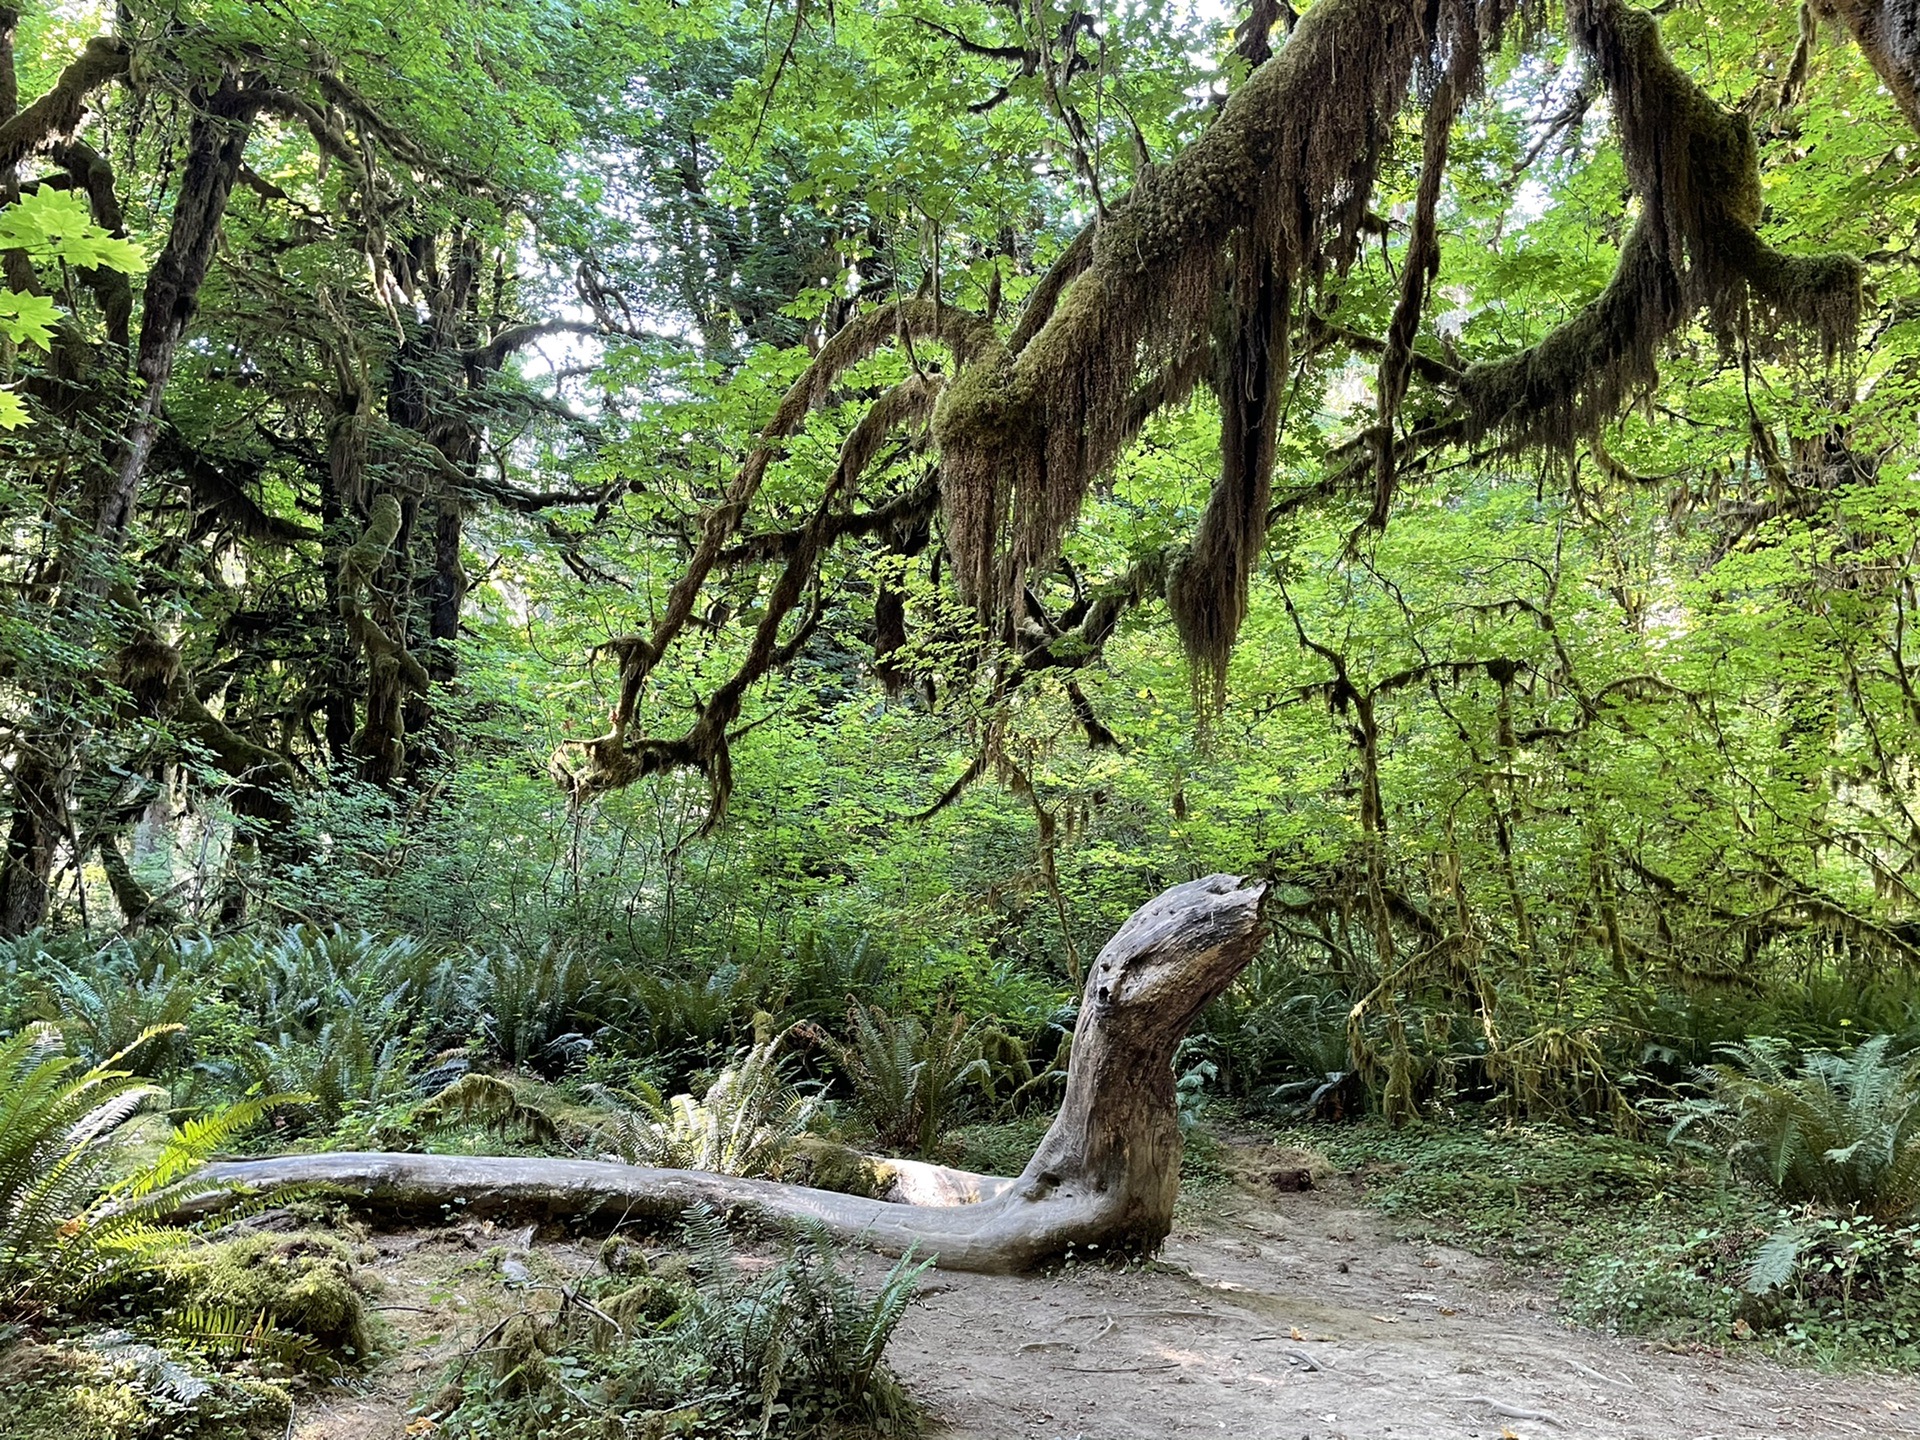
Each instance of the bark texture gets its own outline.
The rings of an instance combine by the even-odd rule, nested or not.
[[[1136,912],[1100,952],[1087,979],[1062,1109],[1019,1178],[1004,1180],[915,1165],[897,1179],[895,1192],[912,1203],[893,1203],[772,1182],[593,1161],[355,1153],[292,1156],[210,1165],[196,1178],[238,1188],[323,1183],[358,1193],[374,1210],[428,1212],[453,1204],[473,1213],[617,1220],[670,1220],[690,1205],[707,1204],[746,1222],[816,1221],[841,1238],[889,1254],[930,1253],[941,1268],[991,1272],[1025,1271],[1073,1249],[1143,1253],[1155,1249],[1170,1230],[1182,1147],[1175,1106],[1172,1052],[1196,1016],[1249,963],[1263,936],[1264,883],[1219,874],[1174,887]],[[230,1189],[200,1196],[185,1209],[209,1211],[232,1197]]]

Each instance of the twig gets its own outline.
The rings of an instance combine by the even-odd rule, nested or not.
[[[1494,1414],[1507,1418],[1525,1421],[1534,1421],[1558,1427],[1563,1423],[1550,1412],[1532,1410],[1512,1405],[1484,1396],[1463,1397],[1463,1403],[1485,1406]]]

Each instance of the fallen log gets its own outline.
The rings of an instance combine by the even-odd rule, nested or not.
[[[1251,959],[1263,935],[1264,883],[1219,874],[1174,887],[1135,912],[1095,959],[1084,991],[1061,1110],[1020,1177],[1000,1180],[903,1161],[895,1192],[911,1203],[897,1203],[766,1181],[583,1160],[351,1152],[213,1163],[194,1178],[223,1186],[180,1207],[181,1216],[218,1209],[237,1193],[286,1185],[324,1185],[354,1194],[378,1213],[508,1215],[615,1223],[670,1221],[697,1203],[747,1223],[816,1222],[843,1240],[895,1256],[911,1249],[950,1269],[996,1272],[1023,1271],[1070,1252],[1139,1254],[1155,1250],[1170,1230],[1182,1150],[1171,1062],[1175,1048],[1203,1007],[1222,992]]]

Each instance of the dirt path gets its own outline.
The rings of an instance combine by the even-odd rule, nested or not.
[[[1125,1269],[1076,1264],[1051,1277],[1009,1278],[931,1273],[888,1358],[949,1440],[1136,1440],[1231,1434],[1237,1440],[1340,1440],[1591,1437],[1603,1440],[1769,1440],[1774,1437],[1920,1436],[1920,1379],[1827,1376],[1714,1353],[1674,1354],[1565,1329],[1537,1285],[1503,1276],[1497,1266],[1462,1252],[1400,1243],[1342,1180],[1312,1194],[1272,1194],[1255,1179],[1233,1185],[1178,1229],[1159,1262]],[[310,1399],[293,1428],[300,1440],[399,1440],[411,1405],[472,1338],[519,1304],[484,1251],[503,1244],[534,1273],[583,1274],[593,1266],[594,1244],[536,1244],[530,1235],[468,1228],[375,1236],[377,1297],[400,1345],[358,1389]],[[1240,1150],[1235,1168],[1256,1178],[1264,1173],[1260,1154]]]
[[[1075,1266],[1063,1277],[1021,1280],[941,1275],[901,1329],[889,1360],[958,1440],[1127,1440],[1231,1433],[1238,1440],[1373,1440],[1377,1437],[1601,1437],[1610,1440],[1765,1440],[1775,1437],[1920,1436],[1920,1380],[1829,1376],[1710,1354],[1676,1354],[1568,1330],[1536,1286],[1504,1279],[1496,1265],[1459,1251],[1399,1243],[1376,1214],[1360,1208],[1346,1181],[1323,1192],[1264,1196],[1243,1183],[1175,1233],[1159,1263],[1134,1271]]]

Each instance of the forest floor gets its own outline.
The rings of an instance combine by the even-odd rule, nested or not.
[[[888,1353],[889,1363],[931,1415],[930,1435],[948,1440],[1128,1440],[1230,1433],[1237,1440],[1377,1440],[1381,1437],[1601,1437],[1610,1440],[1769,1440],[1773,1437],[1920,1436],[1920,1378],[1786,1368],[1728,1347],[1675,1350],[1568,1329],[1542,1279],[1458,1250],[1398,1240],[1389,1221],[1365,1206],[1356,1182],[1334,1176],[1308,1192],[1282,1193],[1271,1180],[1288,1155],[1269,1146],[1224,1145],[1225,1181],[1182,1209],[1181,1221],[1159,1260],[1142,1265],[1071,1264],[1048,1276],[1009,1278],[931,1272]],[[559,1241],[473,1224],[370,1236],[372,1300],[389,1324],[387,1354],[355,1387],[308,1394],[290,1432],[301,1440],[399,1440],[449,1364],[525,1300],[517,1291],[591,1272],[597,1241]]]

